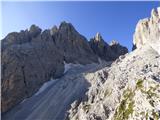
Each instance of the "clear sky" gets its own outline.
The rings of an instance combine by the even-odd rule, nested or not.
[[[2,34],[1,38],[5,37],[9,32],[18,31],[29,28],[32,24],[36,24],[44,30],[50,28],[54,25],[59,25],[61,21],[66,21],[72,23],[75,28],[76,28],[78,32],[85,36],[88,40],[92,37],[98,32],[100,32],[105,41],[109,43],[112,40],[117,40],[121,44],[128,47],[130,51],[132,47],[132,41],[134,32],[136,25],[139,20],[150,16],[151,9],[160,6],[160,2],[107,2],[103,1],[99,2],[64,2],[59,2],[2,2]]]

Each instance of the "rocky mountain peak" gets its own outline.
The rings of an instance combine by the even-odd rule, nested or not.
[[[72,24],[65,21],[61,22],[61,24],[59,26],[59,31],[66,32],[64,31],[77,32],[73,25]]]
[[[94,38],[96,42],[97,41],[102,41],[103,39],[100,33],[98,32],[97,32]]]
[[[3,114],[2,119],[5,120],[72,120],[150,120],[159,120],[160,116],[160,54],[158,54],[160,42],[159,35],[160,37],[159,20],[159,12],[152,9],[151,18],[140,20],[137,25],[134,37],[134,45],[138,48],[127,55],[128,49],[122,46],[115,40],[108,45],[99,33],[88,42],[86,38],[76,31],[71,23],[62,22],[58,29],[55,25],[51,30],[44,30],[41,34],[41,30],[37,25],[32,25],[29,31],[28,30],[9,34],[6,38],[2,40],[2,47],[3,48],[1,59],[2,57],[2,100],[1,105]]]
[[[159,120],[160,118],[160,74],[160,42],[160,31],[158,27],[160,23],[158,14],[156,10],[152,10],[151,18],[144,19],[139,21],[137,25],[136,30],[134,37],[134,42],[137,48],[137,49],[130,53],[120,57],[116,61],[112,63],[111,67],[107,68],[107,67],[94,73],[87,74],[86,77],[91,84],[91,86],[87,92],[87,99],[78,103],[79,104],[74,106],[75,102],[71,106],[70,112],[68,116],[69,120],[75,120],[79,119],[86,120],[139,120],[143,119],[148,120]],[[120,47],[116,44],[109,46],[115,49]]]
[[[57,26],[55,25],[51,28],[50,33],[52,35],[54,35],[58,30]]]
[[[40,30],[42,29],[37,26],[33,24],[33,26],[32,24],[29,30],[30,35],[31,37],[35,37],[40,34],[42,30]]]
[[[116,45],[120,44],[119,43],[118,41],[114,40],[112,40],[109,45],[111,46]]]
[[[114,40],[115,41],[112,41],[110,45],[106,42],[103,39],[100,33],[99,32],[95,35],[96,36],[89,41],[91,42],[89,42],[91,47],[95,54],[96,54],[102,59],[107,60],[105,61],[110,61],[114,60],[120,56],[121,55],[123,55],[127,53],[128,51],[129,50],[125,47],[121,46],[118,42]]]
[[[160,29],[160,7],[156,9],[153,9],[151,12],[151,16],[150,18],[146,18],[139,21],[137,24],[134,36],[133,37],[133,47],[136,48],[140,48],[144,46],[144,45],[148,45],[153,47],[159,54],[160,52],[160,33],[159,35]]]
[[[152,9],[151,13],[151,17],[155,20],[158,20],[160,17],[160,7],[156,9]]]

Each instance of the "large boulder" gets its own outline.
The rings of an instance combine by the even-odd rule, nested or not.
[[[136,27],[135,33],[133,39],[134,39],[133,42],[134,46],[132,47],[136,48],[140,48],[146,44],[147,44],[153,47],[156,51],[160,53],[160,7],[156,9],[153,9],[151,12],[151,16],[150,18],[146,18],[139,21]]]

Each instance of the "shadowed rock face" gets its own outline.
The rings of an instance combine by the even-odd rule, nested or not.
[[[47,81],[52,77],[54,78],[62,76],[64,69],[64,63],[63,65],[64,60],[67,62],[74,63],[87,64],[95,62],[98,62],[98,57],[94,54],[87,41],[86,38],[79,34],[70,23],[62,22],[59,28],[55,27],[50,30],[46,30],[42,32],[40,28],[36,25],[32,25],[29,30],[22,31],[18,33],[19,32],[14,32],[7,35],[2,41],[2,112],[4,112],[11,108],[15,105],[22,101],[24,98],[29,97],[35,93],[43,83]]]
[[[125,47],[119,44],[117,41],[113,40],[110,44],[110,47],[112,51],[116,54],[115,58],[120,57],[118,56],[123,55],[127,53],[128,53],[128,49]]]
[[[2,112],[6,112],[14,106],[19,103],[24,99],[33,95],[40,87],[44,82],[48,81],[51,77],[53,78],[62,77],[64,70],[64,61],[68,63],[91,64],[89,63],[98,62],[98,57],[99,57],[105,60],[110,61],[114,60],[118,57],[116,53],[119,49],[119,47],[111,47],[101,39],[100,35],[94,40],[101,40],[98,42],[93,42],[93,44],[89,43],[86,38],[77,32],[74,27],[70,23],[62,22],[59,27],[54,26],[52,29],[42,31],[37,25],[32,25],[29,30],[23,30],[19,32],[14,32],[9,34],[1,41],[2,45]]]
[[[95,37],[90,40],[90,42],[89,42],[91,47],[95,54],[97,54],[100,58],[105,60],[108,61],[112,61],[119,57],[121,55],[123,55],[127,53],[128,51],[129,50],[125,47],[121,46],[118,42],[114,41],[112,41],[112,43],[110,45],[105,42],[100,34],[101,33],[97,33]]]
[[[132,47],[136,48],[139,48],[146,44],[147,44],[153,47],[156,51],[160,53],[160,7],[156,9],[153,9],[151,12],[151,16],[150,18],[146,18],[142,20],[139,21],[136,27],[135,33],[133,39],[134,39],[133,42],[134,46]]]
[[[11,44],[7,47],[2,45],[5,49],[3,49],[2,54],[2,112],[6,111],[21,101],[25,98],[30,96],[37,91],[40,86],[45,82],[51,78],[49,77],[58,77],[62,75],[64,70],[63,60],[63,56],[58,52],[50,34],[49,35],[49,31],[45,31],[41,34],[40,34],[36,37],[27,36],[30,38],[30,42],[26,42],[27,40],[25,37],[21,39],[16,43]],[[16,33],[11,35],[11,37],[15,37],[14,41],[17,37],[20,38],[23,33]],[[1,41],[3,42],[9,41],[8,37]],[[21,41],[21,40],[25,40],[26,41]]]
[[[93,62],[98,62],[98,57],[95,55],[90,47],[86,38],[78,33],[72,25],[72,24],[64,22],[62,22],[58,29],[55,26],[51,31],[52,35],[53,33],[53,39],[55,43],[55,44],[60,51],[64,58],[67,63],[74,63],[87,64]]]

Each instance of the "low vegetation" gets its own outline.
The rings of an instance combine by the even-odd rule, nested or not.
[[[134,98],[134,91],[130,90],[132,89],[129,89],[125,90],[123,94],[123,98],[122,101],[121,101],[119,106],[116,111],[115,116],[114,115],[115,120],[127,120],[129,118],[129,114],[130,116],[133,112],[134,104],[133,96]]]

